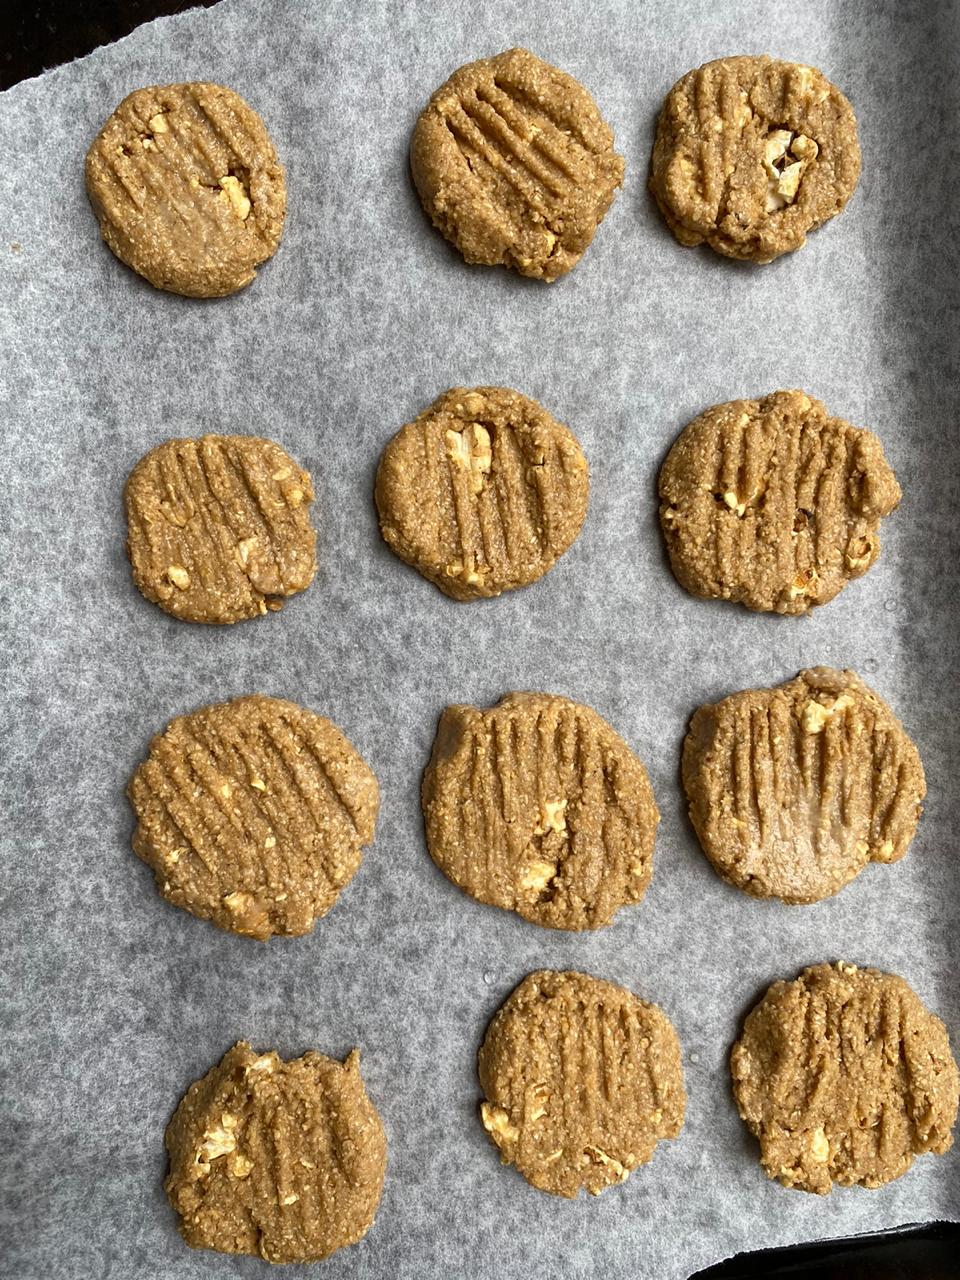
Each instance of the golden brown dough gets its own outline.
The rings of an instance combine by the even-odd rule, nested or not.
[[[755,610],[799,615],[830,601],[851,580],[866,573],[880,555],[879,522],[897,507],[902,494],[876,435],[828,415],[824,405],[798,390],[776,392],[757,400],[738,400],[711,407],[686,426],[673,444],[659,477],[660,518],[673,572],[683,587],[697,596],[730,600]]]
[[[683,779],[691,819],[704,850],[719,875],[755,897],[776,897],[793,904],[814,902],[836,893],[872,861],[892,863],[903,857],[916,829],[926,788],[918,750],[888,706],[852,672],[817,667],[776,688],[744,691],[700,708],[693,716],[683,749]]]
[[[686,74],[669,92],[660,117],[652,157],[650,187],[670,229],[681,244],[692,246],[705,242],[724,256],[764,263],[804,245],[807,233],[841,212],[856,187],[861,163],[855,115],[846,97],[815,68],[765,57],[741,56],[716,60]]]
[[[138,462],[127,481],[124,497],[128,524],[127,547],[136,583],[143,595],[171,615],[189,621],[214,624],[232,623],[281,609],[284,598],[307,589],[316,573],[316,534],[310,522],[309,507],[314,497],[311,479],[276,443],[255,437],[207,435],[199,439],[172,439],[156,447]]]
[[[592,709],[562,697],[539,693],[512,693],[489,711],[462,705],[444,711],[421,789],[428,847],[432,858],[452,881],[477,900],[514,911],[533,923],[565,930],[596,929],[608,924],[620,906],[641,902],[652,876],[654,839],[659,816],[645,768],[619,735]]]
[[[312,1051],[285,1063],[274,1050],[258,1055],[242,1041],[202,1078],[190,1086],[165,1132],[170,1165],[164,1186],[171,1204],[180,1217],[180,1232],[190,1247],[257,1256],[271,1263],[313,1262],[363,1238],[374,1220],[386,1172],[386,1141],[380,1118],[364,1088],[356,1049],[341,1063]]]
[[[154,872],[160,892],[170,902],[229,931],[264,940],[276,934],[302,935],[329,911],[360,865],[362,847],[372,841],[380,801],[376,778],[359,754],[332,722],[288,701],[254,695],[204,707],[175,719],[151,741],[147,759],[137,767],[127,791],[138,822],[133,838],[133,850]]]
[[[104,239],[116,256],[157,288],[192,297],[216,297],[234,293],[254,280],[255,268],[275,254],[282,233],[286,200],[283,168],[260,116],[233,90],[210,83],[183,83],[139,89],[128,95],[106,121],[86,156],[86,187]]]
[[[809,967],[794,981],[776,981],[745,1020],[743,1032],[730,1054],[733,1089],[740,1114],[760,1142],[762,1167],[769,1176],[790,1187],[821,1194],[829,1193],[835,1185],[877,1188],[904,1174],[919,1153],[949,1151],[958,1107],[958,1072],[944,1026],[901,977],[840,962]]]
[[[552,281],[570,271],[583,255],[623,180],[623,159],[613,151],[613,135],[588,91],[569,75],[520,47],[460,67],[433,95],[418,120],[411,144],[411,170],[424,207],[437,229],[472,263],[509,266],[526,276]]]
[[[658,1141],[675,1138],[682,1128],[686,1101],[679,1043],[672,1024],[662,1011],[621,986],[576,972],[537,971],[524,979],[494,1016],[479,1053],[479,1080],[488,1100],[481,1104],[481,1122],[506,1163],[513,1163],[531,1185],[550,1193],[575,1199],[582,1187],[594,1194],[626,1180],[634,1169],[652,1159]]]
[[[535,401],[505,387],[452,388],[394,436],[385,447],[377,473],[375,495],[383,537],[393,551],[451,597],[463,601],[492,596],[532,583],[544,575],[577,538],[586,515],[589,490],[588,464],[574,435]]]

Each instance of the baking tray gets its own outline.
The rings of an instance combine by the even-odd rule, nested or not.
[[[771,980],[836,957],[901,972],[958,1035],[957,772],[960,729],[956,600],[960,583],[956,423],[958,10],[949,4],[819,3],[368,4],[360,7],[233,1],[164,21],[0,97],[2,536],[4,846],[2,868],[4,1277],[261,1276],[263,1263],[188,1251],[163,1196],[163,1129],[182,1091],[240,1037],[285,1054],[362,1048],[365,1078],[389,1131],[390,1167],[378,1218],[366,1241],[323,1264],[325,1276],[647,1276],[671,1280],[744,1250],[960,1217],[958,1155],[924,1159],[887,1189],[808,1197],[767,1181],[731,1099],[726,1058],[742,1017]],[[310,937],[261,945],[221,933],[164,904],[132,852],[124,785],[153,732],[182,710],[252,690],[292,697],[338,722],[376,769],[384,795],[377,840],[340,902]],[[596,934],[550,933],[468,899],[444,879],[425,852],[417,789],[441,708],[454,700],[487,705],[523,688],[548,688],[596,706],[645,759],[663,815],[647,899]],[[920,746],[930,790],[918,837],[901,865],[869,868],[835,899],[805,909],[747,900],[712,874],[688,825],[678,778],[679,745],[694,707],[738,688],[774,684],[815,663],[854,667],[890,702]],[[905,492],[875,569],[808,620],[766,617],[688,597],[670,577],[656,523],[655,474],[677,430],[709,403],[801,385],[840,416],[878,431]],[[475,1053],[490,1015],[529,970],[578,967],[625,984],[665,1008],[680,1034],[690,1100],[684,1132],[622,1188],[571,1203],[541,1195],[500,1163],[478,1122]],[[465,264],[425,222],[406,170],[408,135],[427,94],[460,62],[520,43],[578,76],[593,91],[627,161],[627,182],[583,263],[550,288]],[[448,602],[382,546],[372,503],[373,474],[383,442],[446,387],[493,382],[532,394],[577,432],[592,466],[591,510],[579,542],[539,584],[488,603]],[[736,52],[765,52],[818,65],[851,97],[860,120],[865,172],[849,208],[798,253],[758,270],[676,246],[644,190],[655,118],[665,92],[688,67]],[[154,293],[102,248],[82,188],[82,156],[105,115],[134,86],[197,77],[234,85],[264,116],[288,169],[290,212],[282,248],[248,292],[216,303]],[[123,551],[122,484],[135,459],[162,438],[211,430],[254,431],[281,441],[315,476],[322,569],[314,586],[276,616],[218,631],[175,623],[136,594]]]

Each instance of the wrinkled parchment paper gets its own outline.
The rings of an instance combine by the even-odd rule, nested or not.
[[[947,4],[761,2],[316,4],[229,0],[215,8],[155,22],[109,48],[0,96],[0,369],[3,680],[3,1132],[2,1276],[33,1278],[263,1276],[265,1264],[187,1250],[162,1192],[164,1127],[183,1090],[241,1037],[291,1057],[312,1046],[340,1056],[356,1044],[391,1143],[386,1193],[368,1239],[323,1265],[328,1277],[678,1277],[738,1250],[960,1214],[960,1158],[926,1158],[886,1190],[813,1197],[767,1182],[731,1099],[726,1060],[741,1019],[771,980],[836,957],[901,972],[960,1038],[958,980],[958,631],[957,327],[958,11]],[[163,903],[132,851],[124,786],[153,732],[190,707],[255,690],[292,698],[333,718],[371,761],[383,790],[378,836],[353,884],[312,936],[262,945],[222,933]],[[647,762],[663,817],[647,900],[595,935],[554,934],[472,901],[444,879],[425,852],[417,790],[441,708],[534,687],[560,692],[597,707]],[[930,785],[925,817],[903,864],[869,868],[835,899],[800,909],[746,899],[710,871],[686,819],[677,770],[684,725],[697,704],[744,687],[777,683],[816,663],[854,667],[889,700],[919,744]],[[905,492],[874,570],[810,619],[766,617],[686,596],[667,569],[656,522],[655,473],[676,431],[709,403],[797,385],[881,436]],[[662,1005],[679,1029],[690,1098],[685,1130],[622,1188],[571,1203],[538,1193],[498,1160],[478,1121],[475,1053],[490,1015],[529,970],[572,966],[618,981]],[[580,267],[550,288],[464,263],[426,223],[407,173],[408,134],[426,97],[458,64],[522,42],[591,88],[627,159],[627,183]],[[578,434],[593,467],[590,515],[576,546],[540,584],[488,603],[456,605],[392,556],[380,541],[370,492],[379,451],[390,435],[449,385],[505,383],[537,398]],[[677,246],[644,191],[655,116],[665,92],[690,66],[738,52],[769,53],[821,66],[852,98],[861,124],[865,172],[849,209],[798,253],[758,270]],[[235,87],[262,113],[288,169],[289,217],[281,249],[247,293],[199,303],[152,291],[103,247],[82,187],[82,156],[103,119],[127,92],[146,83],[209,78]],[[315,476],[322,568],[314,586],[277,615],[223,630],[170,620],[135,592],[123,549],[122,483],[135,460],[164,437],[210,431],[262,433],[283,443]]]

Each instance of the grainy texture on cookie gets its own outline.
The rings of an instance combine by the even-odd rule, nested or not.
[[[879,557],[879,521],[897,507],[902,493],[875,434],[828,415],[824,405],[799,390],[775,392],[759,400],[738,400],[711,407],[689,424],[672,445],[659,477],[660,518],[673,572],[685,589],[698,596],[738,602],[753,610],[797,615],[830,601],[852,579],[863,575]]]
[[[381,1120],[362,1083],[357,1049],[341,1063],[312,1051],[285,1063],[275,1051],[257,1055],[242,1041],[186,1093],[167,1128],[165,1141],[171,1164],[164,1186],[171,1204],[180,1217],[180,1233],[191,1247],[258,1256],[273,1263],[318,1261],[365,1236],[375,1217],[386,1170],[387,1147]]]
[[[577,439],[537,402],[507,388],[481,387],[472,389],[455,388],[443,394],[413,422],[403,427],[385,447],[378,469],[375,493],[383,538],[394,551],[448,595],[460,601],[493,596],[538,580],[573,543],[586,517],[589,489],[589,468]]]
[[[306,589],[316,573],[316,534],[310,522],[309,506],[314,497],[311,479],[275,442],[255,437],[206,435],[199,439],[171,439],[154,448],[137,463],[124,488],[128,531],[127,548],[137,586],[144,596],[177,618],[202,623],[231,623],[281,609],[283,598]]]
[[[872,861],[892,863],[903,857],[916,829],[926,788],[918,750],[888,706],[852,672],[817,667],[776,688],[742,691],[696,711],[684,743],[682,773],[692,823],[711,864],[724,879],[755,897],[777,897],[788,903],[810,903],[836,893]]]
[[[442,716],[421,791],[430,856],[451,880],[478,901],[513,910],[532,923],[567,930],[595,929],[607,924],[621,906],[641,901],[652,876],[653,847],[659,815],[644,766],[609,724],[593,710],[562,697],[539,693],[512,693],[489,711],[463,705],[447,707]]]
[[[877,1188],[904,1174],[918,1154],[949,1151],[958,1107],[958,1072],[944,1026],[901,977],[840,962],[809,967],[795,981],[776,981],[745,1020],[743,1032],[730,1054],[733,1088],[739,1112],[761,1144],[761,1164],[769,1176],[788,1186],[824,1195],[835,1185]]]
[[[520,47],[460,67],[433,95],[418,120],[411,144],[411,167],[417,189],[430,220],[470,263],[509,266],[527,276],[552,281],[572,270],[588,246],[623,180],[623,158],[613,151],[613,136],[590,93],[572,77]]]
[[[661,1010],[618,985],[576,972],[538,971],[525,978],[494,1016],[479,1053],[479,1077],[488,1101],[481,1103],[481,1121],[505,1163],[513,1163],[530,1184],[548,1193],[574,1198],[583,1187],[593,1194],[626,1180],[634,1169],[652,1159],[658,1141],[675,1138],[682,1128],[686,1102],[679,1042],[671,1022]]]
[[[716,60],[686,74],[669,93],[660,117],[652,157],[650,187],[670,229],[681,244],[692,246],[705,242],[725,256],[765,263],[804,245],[807,233],[841,212],[858,184],[861,160],[855,115],[846,97],[815,68],[764,57],[741,56]]]
[[[168,901],[233,932],[264,940],[275,934],[303,935],[328,911],[360,865],[362,847],[372,841],[379,804],[377,780],[360,755],[333,723],[291,702],[255,695],[205,707],[173,720],[150,744],[148,756],[133,775],[127,791],[137,819],[132,848],[154,872],[160,892]]]
[[[86,155],[86,187],[106,244],[126,264],[158,288],[193,297],[214,297],[232,294],[253,281],[256,267],[274,255],[282,234],[286,199],[283,169],[261,118],[234,91],[216,84],[190,83],[143,88],[128,95],[105,123]]]

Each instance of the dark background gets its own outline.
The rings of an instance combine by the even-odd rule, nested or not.
[[[0,3],[0,89],[8,88],[22,80],[82,56],[101,45],[114,42],[141,24],[156,17],[198,7],[210,7],[216,0],[44,0],[6,0]]]
[[[15,0],[0,7],[0,89],[4,89],[123,37],[145,21],[197,7],[210,7],[217,0],[47,0],[43,3],[21,3]],[[797,1280],[941,1280],[960,1278],[960,1233],[954,1224],[933,1224],[927,1227],[862,1240],[821,1243],[792,1250],[759,1253],[734,1259],[700,1274],[713,1280],[741,1280],[750,1277],[792,1277]]]

